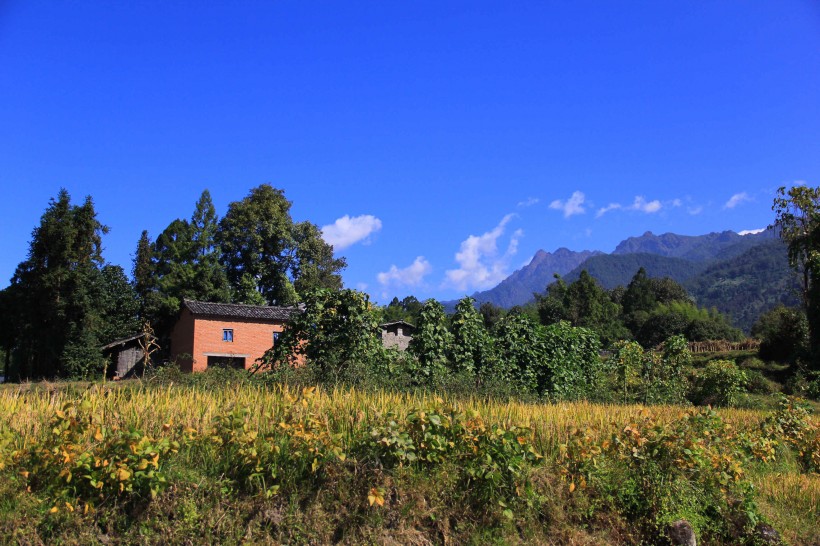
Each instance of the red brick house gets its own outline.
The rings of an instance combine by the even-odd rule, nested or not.
[[[293,313],[299,312],[297,308],[291,307],[262,306],[203,302],[191,300],[184,300],[179,318],[171,334],[171,358],[177,362],[183,371],[202,371],[212,366],[250,368],[274,343]]]

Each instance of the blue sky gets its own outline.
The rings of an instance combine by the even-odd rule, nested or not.
[[[77,202],[91,194],[101,221],[112,229],[104,240],[106,259],[128,269],[141,230],[155,237],[176,217],[188,218],[203,188],[211,190],[219,215],[258,184],[269,183],[286,191],[295,219],[315,222],[348,260],[345,284],[366,290],[379,302],[410,294],[448,299],[488,288],[528,261],[538,249],[612,250],[621,239],[647,231],[689,234],[762,228],[772,221],[771,203],[776,187],[798,183],[820,185],[820,5],[813,1],[629,2],[46,2],[0,1],[0,243],[0,286],[4,286],[26,254],[30,235],[51,198],[64,186]]]

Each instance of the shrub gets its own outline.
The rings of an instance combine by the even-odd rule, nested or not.
[[[762,423],[763,436],[778,441],[782,441],[788,445],[795,451],[802,466],[806,471],[815,472],[820,472],[820,427],[812,419],[812,410],[810,406],[791,397],[780,396],[777,411]]]
[[[756,369],[747,369],[745,371],[747,380],[746,383],[746,388],[749,393],[756,394],[770,395],[780,391],[780,386],[775,382],[765,377],[761,372]]]
[[[435,467],[445,464],[454,464],[461,472],[461,480],[473,501],[506,507],[520,497],[526,488],[529,465],[542,458],[531,445],[531,433],[529,429],[508,424],[487,425],[476,411],[462,412],[456,408],[443,406],[440,399],[434,407],[423,409],[412,409],[403,416],[389,412],[371,431],[370,439],[364,447],[367,453],[373,454],[384,467],[411,466]],[[511,518],[512,512],[507,509],[504,514]]]
[[[713,360],[708,363],[704,369],[698,371],[696,378],[696,401],[701,404],[707,404],[717,406],[731,406],[736,402],[737,398],[744,390],[747,380],[746,373],[733,362],[728,360]]]
[[[53,502],[52,513],[64,509],[74,511],[77,503],[83,502],[86,510],[113,497],[131,501],[153,497],[168,485],[162,466],[169,454],[178,452],[179,444],[167,438],[154,439],[132,427],[126,430],[112,429],[108,430],[95,421],[88,400],[79,404],[67,403],[50,420],[50,432],[41,444],[34,444],[19,456],[22,475],[31,489],[47,492]],[[171,425],[166,425],[163,430],[168,430]]]
[[[326,414],[315,411],[314,407],[316,392],[314,387],[303,389],[300,396],[293,397],[286,393],[283,415],[266,415],[266,420],[278,423],[273,431],[267,434],[261,434],[249,425],[250,408],[237,408],[215,418],[213,427],[207,438],[218,447],[219,472],[236,482],[241,488],[251,492],[259,491],[268,496],[276,494],[282,486],[292,486],[301,485],[319,476],[329,461],[346,459],[337,436],[330,433]]]
[[[607,503],[648,537],[659,537],[669,524],[679,519],[687,519],[704,540],[742,542],[739,537],[748,536],[759,518],[753,499],[752,487],[746,479],[742,463],[744,456],[735,443],[733,431],[711,409],[689,410],[670,424],[657,423],[650,412],[644,412],[636,423],[628,425],[608,439],[596,444],[587,432],[576,432],[561,449],[561,468],[571,491],[578,487],[591,487],[603,503]]]

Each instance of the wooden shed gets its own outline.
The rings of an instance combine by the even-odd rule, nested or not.
[[[380,325],[382,331],[381,333],[382,343],[385,348],[394,347],[403,351],[408,348],[415,326],[407,322],[399,320],[394,322],[386,323]]]
[[[140,333],[128,337],[116,340],[102,347],[102,352],[112,365],[109,368],[109,374],[116,378],[123,379],[138,372],[143,365],[144,353],[140,342],[146,334]],[[156,339],[153,335],[148,334],[151,338]]]

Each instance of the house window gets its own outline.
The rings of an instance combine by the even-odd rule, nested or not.
[[[273,332],[273,342],[275,345],[280,336],[280,333],[278,332]]]
[[[233,342],[233,329],[223,329],[223,341],[226,342]]]

